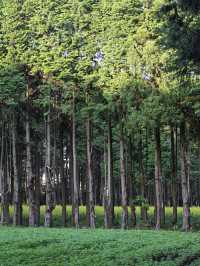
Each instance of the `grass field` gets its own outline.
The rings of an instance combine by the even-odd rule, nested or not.
[[[192,207],[191,210],[191,215],[192,229],[195,230],[200,230],[200,208],[198,207]],[[96,227],[99,228],[103,228],[104,226],[104,211],[103,207],[97,206],[95,210],[96,216]],[[54,211],[53,214],[53,227],[61,227],[62,224],[61,219],[61,207],[57,206]],[[172,229],[172,208],[167,207],[166,210],[166,222],[165,229]],[[115,207],[115,228],[120,227],[121,213],[121,208],[119,207]],[[80,219],[81,227],[86,227],[86,222],[85,207],[81,206],[80,209]],[[149,224],[153,226],[154,220],[154,208],[150,206],[148,213],[149,220]],[[178,209],[178,218],[177,229],[180,229],[182,224],[182,209],[180,206]],[[28,225],[28,208],[29,207],[25,206],[23,207],[23,211],[24,221],[25,225]],[[66,226],[71,227],[71,206],[67,206],[67,216],[68,214],[67,221],[68,225]],[[43,205],[41,208],[41,217],[40,221],[42,226],[44,223],[44,214],[45,208]],[[140,228],[140,209],[138,206],[136,210],[137,214],[137,224]],[[12,218],[12,207],[10,210],[11,216]]]
[[[178,265],[182,266],[191,265],[200,265],[200,233],[186,233],[167,231],[158,232],[151,230],[131,230],[127,231],[117,230],[107,230],[97,229],[93,231],[84,229],[77,231],[74,229],[53,228],[53,229],[38,228],[34,229],[28,228],[12,228],[0,227],[0,266],[21,266],[25,265],[40,266],[118,266],[124,266],[139,265],[143,266],[150,265]]]

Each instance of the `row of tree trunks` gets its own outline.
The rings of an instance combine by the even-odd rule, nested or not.
[[[14,226],[22,224],[22,198],[21,193],[22,181],[20,172],[19,155],[17,140],[16,117],[13,115],[11,127],[7,128],[6,123],[2,122],[0,165],[1,193],[1,223],[5,224],[9,223],[9,185],[8,181],[10,174],[9,158],[8,154],[12,154],[13,192],[13,204],[14,208],[13,221]],[[66,180],[63,139],[63,128],[60,126],[59,163],[59,174],[56,174],[57,160],[56,154],[57,150],[56,133],[53,136],[54,139],[53,150],[51,150],[51,114],[49,109],[46,122],[46,145],[45,166],[46,188],[46,201],[45,226],[49,227],[52,226],[52,212],[55,206],[54,181],[60,174],[60,180],[55,181],[57,183],[61,182],[62,225],[66,227],[67,217],[67,213],[66,209],[67,201],[66,189],[67,185]],[[40,202],[42,167],[41,163],[42,159],[42,145],[40,148],[40,142],[33,148],[31,144],[30,123],[30,106],[28,101],[27,103],[26,118],[25,122],[26,144],[26,165],[27,187],[27,196],[29,207],[29,226],[38,226],[40,222]],[[123,122],[121,124],[119,140],[120,156],[120,179],[122,215],[121,227],[125,230],[128,226],[128,203],[131,208],[131,225],[135,227],[136,221],[135,207],[133,203],[133,168],[132,164],[134,160],[132,153],[134,148],[131,143],[127,143],[124,137],[124,133]],[[112,228],[114,220],[114,195],[113,172],[112,129],[111,118],[109,115],[105,151],[105,173],[104,190],[105,228]],[[186,123],[182,122],[180,126],[180,154],[181,176],[182,199],[183,205],[183,230],[190,230],[190,174],[189,170],[190,166],[189,159],[187,129]],[[86,120],[86,140],[87,162],[87,198],[88,226],[95,229],[95,192],[93,166],[91,131],[91,121],[89,115]],[[161,149],[160,128],[156,127],[154,132],[155,140],[155,199],[156,229],[160,229],[164,223],[164,209],[162,175],[161,166]],[[77,171],[76,142],[75,97],[73,103],[72,122],[70,144],[72,144],[72,155],[68,161],[73,162],[71,166],[72,173],[72,213],[73,223],[78,229],[79,225],[79,195],[80,183]],[[173,225],[177,224],[177,208],[178,204],[177,195],[177,131],[176,127],[171,126],[171,184],[173,212]],[[138,149],[138,160],[140,172],[140,194],[145,200],[146,196],[146,177],[143,156],[143,145],[140,137]],[[142,206],[141,211],[141,219],[143,223],[147,223],[147,209]],[[52,163],[55,172],[53,180],[52,171]],[[125,151],[126,144],[128,147],[127,154]],[[10,132],[10,136],[7,136],[5,132]],[[12,150],[9,145],[11,142]]]

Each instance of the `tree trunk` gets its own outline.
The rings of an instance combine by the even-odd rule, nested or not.
[[[128,225],[128,215],[127,198],[127,189],[125,167],[124,147],[124,137],[123,126],[121,123],[120,134],[120,170],[121,188],[121,195],[122,211],[122,215],[121,228],[123,229],[127,229]]]
[[[88,213],[89,225],[91,228],[95,228],[95,218],[94,199],[94,183],[92,171],[92,167],[91,152],[91,125],[89,116],[86,120],[86,129],[87,155],[87,166],[88,184]]]
[[[38,227],[40,224],[40,206],[41,190],[41,182],[40,178],[41,176],[40,169],[41,159],[41,154],[39,146],[39,143],[37,143],[36,152],[35,157],[36,155],[36,170],[35,187],[35,192],[36,208],[36,223]]]
[[[16,128],[15,115],[13,115],[12,132],[12,148],[13,166],[14,183],[13,196],[13,205],[14,209],[13,216],[13,224],[14,226],[21,225],[22,223],[22,210],[21,191],[21,179],[18,172],[17,156],[17,152],[16,133]]]
[[[114,211],[113,192],[113,165],[112,146],[112,131],[111,118],[109,115],[108,127],[107,154],[107,173],[105,191],[105,195],[104,195],[106,200],[105,213],[105,228],[112,228],[113,224],[114,216]]]
[[[156,201],[156,229],[158,230],[160,229],[162,224],[163,208],[163,197],[162,192],[161,167],[161,152],[160,133],[160,129],[161,128],[157,127],[155,129],[155,183]]]
[[[101,205],[101,150],[96,146],[93,147],[92,160],[93,177],[94,181],[95,193],[94,200],[95,198],[95,205]]]
[[[7,150],[7,141],[5,135],[6,127],[4,121],[2,127],[1,144],[1,149],[0,168],[0,172],[1,190],[1,224],[4,225],[8,225],[9,223],[9,202],[8,195],[9,191],[8,180],[8,173],[7,169],[8,165]]]
[[[130,136],[129,141],[129,152],[130,160],[129,165],[128,182],[128,190],[129,204],[131,212],[130,217],[131,227],[135,227],[136,225],[136,210],[135,205],[133,200],[134,198],[134,194],[133,183],[135,180],[133,182],[134,172],[134,162],[133,147],[132,139]]]
[[[183,210],[183,224],[182,226],[183,230],[188,231],[190,228],[190,204],[189,185],[189,174],[188,155],[188,144],[186,134],[186,127],[185,122],[182,122],[180,126],[180,150],[181,170],[181,180],[182,190]]]
[[[171,127],[171,166],[172,184],[172,197],[173,213],[173,217],[172,224],[175,225],[177,224],[177,153],[176,149],[177,137],[177,132],[174,127]]]
[[[55,206],[55,201],[54,196],[52,176],[51,161],[51,148],[50,121],[50,109],[47,116],[46,131],[46,149],[45,168],[46,186],[46,204],[45,217],[45,221],[44,223],[45,227],[51,227],[52,225],[52,212]]]
[[[143,155],[143,151],[142,136],[142,132],[140,132],[139,150],[139,160],[140,172],[141,176],[140,177],[140,181],[141,195],[143,200],[147,199],[146,198],[146,178],[144,166]],[[145,206],[141,206],[141,220],[143,224],[147,224],[148,217],[147,216],[147,208]]]
[[[31,150],[30,131],[30,123],[29,110],[27,110],[26,113],[26,157],[26,169],[27,179],[28,195],[29,213],[29,226],[35,226],[37,225],[36,218],[36,205],[34,192],[34,188],[35,182],[34,177],[32,171],[32,167]]]
[[[77,229],[78,227],[79,229],[79,195],[78,182],[77,165],[76,146],[76,130],[75,111],[75,97],[73,94],[73,104],[72,123],[72,142],[73,160],[73,194],[72,207],[72,211],[73,223]]]
[[[66,176],[64,172],[64,162],[63,145],[63,128],[61,128],[60,131],[60,168],[61,182],[61,186],[62,204],[62,224],[65,228],[67,220],[66,201],[66,188],[67,190],[66,183]]]

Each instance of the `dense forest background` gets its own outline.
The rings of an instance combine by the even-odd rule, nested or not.
[[[199,74],[200,52],[200,2],[196,0],[63,0],[0,0],[0,162],[1,224],[23,225],[22,206],[28,203],[29,211],[29,226],[36,226],[40,224],[40,205],[46,205],[44,225],[48,227],[52,226],[52,214],[56,205],[62,205],[62,223],[65,227],[68,218],[66,205],[72,205],[72,221],[74,226],[78,228],[80,224],[79,213],[79,205],[86,205],[87,224],[90,228],[95,228],[95,205],[104,205],[104,223],[106,228],[113,228],[115,217],[114,206],[122,206],[121,227],[125,229],[136,225],[136,206],[140,206],[142,224],[148,224],[148,207],[155,205],[155,228],[160,229],[165,221],[165,206],[173,206],[173,216],[172,225],[177,224],[177,206],[183,206],[183,230],[190,230],[190,205],[200,205],[200,85]],[[10,204],[14,210],[11,218],[9,214]]]

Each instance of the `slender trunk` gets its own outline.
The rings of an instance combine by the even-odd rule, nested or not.
[[[76,129],[75,110],[75,97],[73,94],[73,104],[72,123],[72,143],[73,161],[73,192],[72,209],[73,223],[77,229],[78,227],[79,229],[79,195],[78,184],[77,165],[76,146]]]
[[[160,133],[160,129],[161,128],[157,127],[155,129],[155,183],[156,201],[156,229],[160,229],[162,224],[163,208],[163,200],[162,189],[161,170],[161,152]]]
[[[30,123],[29,110],[27,110],[26,113],[26,169],[27,179],[28,195],[29,213],[29,226],[36,226],[36,206],[35,197],[34,192],[35,194],[34,188],[35,182],[34,177],[32,172],[32,168],[31,149],[30,130]]]
[[[107,168],[108,162],[107,146],[107,142],[106,137],[105,135],[104,146],[104,152],[103,156],[104,166],[104,175],[103,192],[103,198],[104,214],[104,222],[105,228],[108,228],[108,204],[107,202],[108,198],[107,194],[108,190],[107,186],[108,182],[107,178],[108,179],[107,171],[108,167]]]
[[[122,212],[122,218],[121,225],[122,229],[126,229],[128,226],[128,215],[127,198],[127,186],[125,169],[125,165],[124,148],[124,137],[123,126],[121,123],[120,134],[120,169],[121,187],[121,194]]]
[[[0,167],[0,172],[1,190],[1,223],[2,225],[6,225],[9,224],[9,202],[8,195],[9,191],[8,180],[8,173],[7,169],[8,165],[7,150],[7,141],[5,135],[6,128],[4,122],[2,126],[1,146],[1,150]]]
[[[180,150],[181,170],[181,180],[182,190],[183,210],[183,224],[182,226],[183,230],[188,231],[190,228],[190,204],[189,185],[189,174],[188,155],[188,146],[186,134],[186,127],[185,122],[182,122],[180,126]]]
[[[14,209],[13,216],[13,224],[14,226],[21,225],[22,223],[22,210],[21,191],[21,179],[18,172],[17,156],[17,152],[16,133],[16,126],[15,117],[13,114],[12,133],[12,148],[13,166],[14,183],[13,196],[13,205]]]
[[[114,216],[114,212],[113,193],[113,164],[112,145],[112,129],[111,118],[109,115],[108,128],[108,134],[107,153],[107,173],[105,194],[106,202],[107,203],[105,207],[105,227],[108,228],[112,228]]]
[[[172,184],[172,197],[173,213],[173,217],[172,224],[175,225],[177,224],[177,165],[176,148],[176,140],[177,142],[176,135],[176,129],[173,127],[171,127],[171,166]]]
[[[140,177],[140,181],[141,195],[143,200],[145,201],[146,199],[146,179],[144,166],[143,155],[143,150],[142,137],[142,133],[140,132],[139,150],[139,160],[140,172],[141,176]],[[147,209],[144,205],[143,207],[143,203],[142,202],[141,211],[141,219],[142,223],[147,224],[148,217],[147,216]]]
[[[52,212],[55,206],[55,201],[53,191],[52,171],[51,166],[51,148],[50,121],[50,109],[47,116],[46,131],[46,150],[45,167],[46,185],[46,204],[45,217],[45,221],[44,223],[45,227],[51,227],[52,225]]]
[[[39,147],[39,144],[37,144],[36,151],[36,170],[35,187],[35,192],[36,208],[36,223],[38,227],[40,224],[40,206],[41,190],[41,181],[40,179],[41,175],[40,171],[41,155]]]
[[[129,152],[130,160],[129,165],[128,182],[128,190],[129,204],[131,212],[130,216],[131,226],[131,227],[135,227],[136,225],[136,210],[135,205],[133,200],[134,196],[133,182],[134,172],[134,165],[133,160],[134,162],[133,147],[132,139],[130,136],[129,141]]]
[[[92,160],[93,177],[94,181],[95,193],[94,199],[95,197],[95,205],[101,205],[101,153],[100,149],[96,146],[93,147]]]
[[[91,126],[90,119],[89,116],[86,120],[86,129],[87,147],[87,166],[88,184],[88,211],[89,225],[91,228],[95,228],[95,218],[94,199],[94,183],[92,171],[91,150]]]
[[[60,168],[61,182],[61,186],[62,204],[62,224],[65,228],[67,220],[66,203],[66,177],[64,171],[64,162],[63,145],[63,128],[61,128],[60,131]]]

